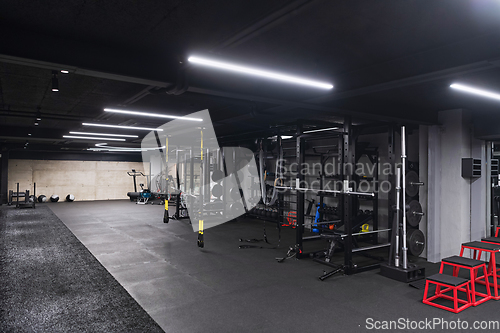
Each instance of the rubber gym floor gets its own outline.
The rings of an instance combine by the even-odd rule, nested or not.
[[[280,248],[276,248],[278,236],[275,226],[268,223],[266,230],[271,244],[255,243],[263,248],[239,249],[240,239],[263,238],[263,221],[240,218],[205,231],[205,249],[196,247],[197,235],[186,220],[162,223],[163,207],[158,205],[137,205],[127,200],[107,201],[38,204],[35,210],[0,206],[1,310],[1,332],[8,332],[208,332],[353,332],[368,331],[367,322],[407,320],[414,321],[439,319],[453,321],[497,320],[500,303],[492,300],[457,314],[422,304],[423,291],[381,276],[377,269],[349,276],[337,275],[322,282],[317,279],[327,267],[307,259],[291,259],[279,264],[274,258],[284,256],[294,237],[293,229],[283,228]],[[422,262],[428,276],[438,271],[438,265]],[[402,331],[418,331],[410,328]]]

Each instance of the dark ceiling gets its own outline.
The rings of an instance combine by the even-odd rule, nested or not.
[[[375,1],[287,0],[149,1],[116,0],[100,1],[72,0],[40,2],[17,0],[2,0],[0,4],[0,143],[10,149],[23,149],[28,139],[30,150],[53,151],[81,150],[93,145],[84,141],[61,138],[70,131],[83,131],[82,122],[98,122],[153,127],[163,124],[165,120],[107,114],[102,108],[109,107],[182,115],[205,109],[209,110],[218,136],[222,139],[243,133],[266,130],[271,125],[287,123],[300,119],[336,122],[346,115],[352,116],[355,122],[398,122],[435,125],[439,110],[466,108],[473,113],[478,137],[500,139],[500,131],[494,125],[499,118],[499,102],[463,94],[448,88],[451,83],[458,82],[500,91],[500,2],[483,0],[393,0]],[[187,63],[187,56],[195,54],[328,82],[335,86],[333,90],[319,90],[205,68]],[[69,69],[71,74],[58,74],[60,92],[51,92],[51,72]],[[40,126],[34,126],[37,107],[42,111]]]

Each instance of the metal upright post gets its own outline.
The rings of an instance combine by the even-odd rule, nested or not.
[[[398,167],[396,171],[396,222],[392,225],[396,228],[395,233],[395,250],[394,265],[399,268],[399,262],[400,258],[399,253],[399,243],[400,231],[399,233],[400,226],[399,228],[400,220],[400,195],[401,189],[400,185],[401,175],[401,171],[399,167]]]
[[[375,195],[373,199],[372,209],[373,207],[372,216],[373,226],[373,230],[378,230],[379,228],[379,213],[378,209],[379,197],[379,192],[375,186],[377,185],[374,185],[373,191]],[[376,161],[375,168],[373,176],[373,184],[378,184],[379,176],[378,178],[379,172],[379,165],[380,163],[379,158],[379,154],[377,151],[376,157]],[[379,240],[379,234],[374,234],[373,237],[373,244],[378,244]]]
[[[303,251],[303,243],[304,221],[304,210],[305,196],[304,191],[298,190],[296,194],[297,219],[296,234],[297,258],[300,258]],[[304,147],[304,140],[302,137],[302,133],[303,129],[301,124],[297,124],[297,128],[296,151],[297,173],[295,186],[298,188],[302,187],[302,184],[305,179],[303,172],[304,154],[305,156]]]
[[[387,164],[390,168],[389,172],[385,172],[388,176],[388,180],[391,184],[395,184],[396,173],[395,168],[395,160],[396,158],[394,148],[395,133],[395,129],[394,125],[388,125],[388,137],[387,156],[388,162]],[[395,201],[394,192],[391,185],[391,188],[387,194],[387,216],[389,222],[393,216]],[[392,266],[393,262],[395,252],[393,248],[395,244],[395,229],[393,224],[392,230],[389,233],[389,240],[392,242],[391,251],[389,254],[389,262]],[[395,227],[399,227],[399,220],[398,222]]]
[[[406,137],[405,126],[401,126],[401,153],[402,167],[401,165],[403,179],[402,184],[402,227],[403,236],[402,245],[402,257],[403,255],[402,261],[403,269],[407,269],[408,266],[407,261],[407,247],[406,236],[407,232],[406,227],[406,184],[405,180],[406,170]]]
[[[199,205],[200,203],[199,210],[199,225],[198,238],[197,243],[198,247],[203,248],[204,246],[204,227],[203,222],[204,215],[203,217],[204,197],[204,190],[203,190],[205,179],[204,168],[203,163],[204,165],[204,159],[203,161],[204,156],[203,139],[203,129],[200,132],[200,154],[201,152],[200,161],[200,192],[199,197],[200,195]]]
[[[165,161],[164,159],[165,165],[165,186],[166,194],[164,202],[165,207],[164,212],[163,223],[168,223],[170,218],[169,215],[168,206],[169,202],[168,183],[168,157],[169,149],[168,142],[168,138],[167,136],[165,143]]]
[[[190,194],[194,195],[194,163],[195,155],[194,157],[193,147],[191,147],[190,152]]]
[[[345,116],[344,121],[343,150],[342,157],[342,168],[343,192],[348,192],[352,180],[352,176],[354,165],[354,157],[355,151],[351,118]],[[352,231],[352,196],[348,194],[345,193],[341,194],[344,225],[344,229],[346,236],[344,239],[344,264],[347,274],[353,274],[355,269],[352,259],[352,244],[353,240]]]

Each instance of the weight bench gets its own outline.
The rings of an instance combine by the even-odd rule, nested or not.
[[[473,305],[471,301],[471,295],[469,286],[471,282],[467,279],[457,277],[438,273],[426,278],[426,282],[423,300],[423,303],[443,309],[454,313],[458,313]],[[454,305],[453,308],[433,302],[433,301],[439,298],[448,300],[452,300]],[[436,290],[433,296],[428,297],[429,285],[431,284],[436,285]],[[465,290],[467,297],[467,301],[458,298],[458,291]],[[450,291],[454,292],[452,297],[444,293]],[[439,287],[445,287],[445,290],[441,291]],[[459,303],[464,305],[459,307]]]

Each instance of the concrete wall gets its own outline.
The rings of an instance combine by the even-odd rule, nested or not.
[[[37,186],[36,194],[50,196],[57,193],[63,201],[67,194],[73,194],[78,201],[123,199],[127,199],[127,192],[134,191],[133,178],[127,175],[127,171],[135,170],[144,172],[143,162],[120,162],[98,161],[71,161],[49,160],[22,160],[10,159],[8,167],[8,188],[16,191],[16,183],[20,183],[20,192],[29,189],[32,194],[34,181]],[[147,184],[146,177],[137,177],[137,184],[143,183]]]
[[[485,152],[485,143],[473,138],[471,118],[469,113],[464,110],[449,110],[440,112],[439,117],[440,126],[431,126],[428,131],[429,137],[428,145],[429,149],[428,160],[428,207],[427,226],[428,242],[428,261],[436,262],[445,257],[459,254],[462,243],[475,240],[480,240],[485,234],[487,204],[486,200],[487,184]],[[481,178],[472,180],[462,177],[461,159],[466,157],[481,158],[483,167]]]
[[[440,111],[439,120],[442,125],[441,129],[441,200],[432,204],[441,204],[441,255],[445,257],[458,254],[462,243],[470,240],[470,184],[468,179],[462,178],[461,173],[461,162],[462,158],[471,156],[470,144],[471,140],[470,129],[467,115],[461,110]]]
[[[427,227],[428,205],[428,138],[428,127],[423,125],[419,127],[419,148],[418,146],[419,154],[418,158],[419,164],[419,179],[423,181],[424,185],[419,189],[419,201],[422,207],[422,211],[426,214],[423,216],[419,225],[419,230],[423,233],[426,240],[426,245],[423,252],[422,251],[421,257],[427,258],[428,233]]]

